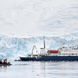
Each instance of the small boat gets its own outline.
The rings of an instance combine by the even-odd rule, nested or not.
[[[6,61],[8,60],[6,59],[2,60],[0,60],[0,66],[7,66],[11,65],[11,63]]]

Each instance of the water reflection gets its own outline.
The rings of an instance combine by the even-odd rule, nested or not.
[[[78,77],[78,68],[77,64],[78,64],[77,62],[38,62],[40,63],[36,63],[36,66],[34,62],[32,65],[32,71],[35,71],[33,72],[35,73],[32,72],[32,78],[35,78],[35,75],[34,74],[36,74],[36,76],[44,78],[55,77],[53,78],[61,77],[65,77],[69,78],[74,77],[72,78],[77,77]]]
[[[35,62],[37,63],[32,63],[32,78],[34,78],[36,76],[37,77],[41,77],[45,78],[45,62]]]
[[[19,78],[23,78],[21,77],[25,78],[27,77],[28,78],[58,78],[56,77],[63,78],[78,78],[78,62],[15,62],[14,65],[10,66],[0,66],[0,78],[14,78],[18,77]]]
[[[2,69],[7,70],[7,67],[9,66],[5,65],[0,65],[0,72]]]

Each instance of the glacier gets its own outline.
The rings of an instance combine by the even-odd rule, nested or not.
[[[11,37],[3,35],[0,35],[0,59],[6,58],[9,59],[15,59],[20,57],[21,56],[26,56],[31,53],[33,45],[34,46],[35,45],[39,54],[40,51],[40,48],[44,47],[43,46],[43,37],[41,36],[33,37],[25,38]],[[57,37],[49,37],[45,36],[45,38],[46,50],[53,49],[59,49],[62,45],[69,46],[78,46],[78,33],[70,33],[72,34],[65,35],[61,37],[55,36]]]

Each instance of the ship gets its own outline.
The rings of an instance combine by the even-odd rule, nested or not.
[[[39,48],[41,49],[40,54],[36,55],[33,54],[33,50],[31,54],[26,57],[20,57],[20,61],[78,61],[78,46],[71,46],[69,47],[63,46],[58,49],[54,50],[47,50],[46,52],[45,45],[45,38],[44,41],[44,47],[43,48]],[[34,47],[35,49],[35,46]]]

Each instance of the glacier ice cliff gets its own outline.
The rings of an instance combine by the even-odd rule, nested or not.
[[[7,59],[13,58],[14,59],[19,57],[20,56],[26,56],[31,53],[33,45],[36,45],[38,52],[40,52],[40,48],[44,47],[43,46],[43,37],[36,37],[22,38],[11,37],[0,35],[0,58],[9,58]],[[72,33],[73,34],[66,35],[62,37],[45,37],[46,46],[46,50],[51,49],[56,49],[60,48],[63,44],[66,46],[78,46],[78,36],[76,32],[76,34]]]

